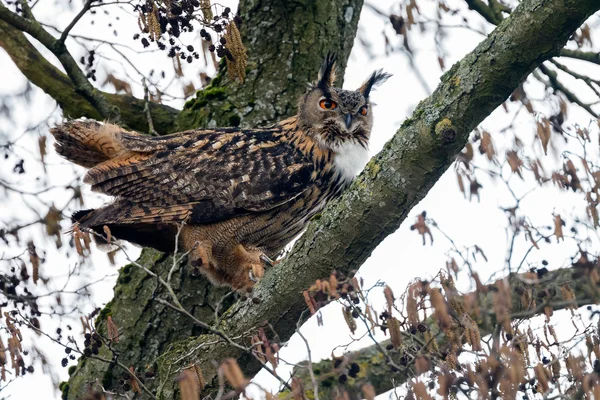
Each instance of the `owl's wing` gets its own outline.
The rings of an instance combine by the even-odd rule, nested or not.
[[[300,151],[282,139],[280,128],[260,130],[243,130],[228,128],[212,131],[198,131],[155,138],[123,134],[121,140],[129,152],[90,169],[84,181],[91,184],[93,190],[117,197],[122,209],[112,220],[119,223],[172,222],[183,221],[196,224],[213,222],[241,215],[269,210],[293,199],[305,191],[313,180],[314,165]]]

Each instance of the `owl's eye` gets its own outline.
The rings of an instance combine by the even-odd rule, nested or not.
[[[337,108],[337,103],[336,103],[333,101],[326,99],[322,99],[319,103],[320,107],[323,109],[332,110]]]
[[[366,116],[368,113],[368,107],[365,105],[363,106],[359,109],[359,114],[363,116]]]

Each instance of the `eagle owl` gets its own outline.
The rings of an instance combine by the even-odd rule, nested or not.
[[[350,91],[335,87],[335,57],[328,56],[320,69],[318,79],[300,99],[297,114],[268,128],[244,129],[239,127],[192,130],[159,137],[153,137],[127,131],[117,126],[90,121],[71,121],[50,130],[56,139],[55,150],[65,158],[89,169],[84,179],[94,190],[115,197],[113,202],[100,208],[75,212],[72,219],[80,228],[104,235],[106,225],[114,237],[166,252],[178,249],[189,253],[189,263],[198,268],[215,284],[225,284],[237,289],[249,288],[263,276],[264,269],[328,202],[347,187],[368,159],[368,144],[372,125],[371,90],[391,76],[381,71],[374,72],[357,91]]]

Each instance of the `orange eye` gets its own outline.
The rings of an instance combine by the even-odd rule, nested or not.
[[[359,110],[359,112],[362,116],[366,116],[368,113],[368,108],[366,105],[362,107]]]
[[[333,110],[333,109],[337,108],[337,103],[327,99],[322,99],[319,103],[320,107],[323,109]]]

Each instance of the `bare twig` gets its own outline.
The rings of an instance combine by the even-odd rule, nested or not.
[[[150,109],[149,91],[148,87],[146,83],[146,78],[142,78],[142,83],[144,91],[144,112],[146,113],[146,117],[148,122],[149,130],[149,134],[153,136],[159,136],[157,132],[155,130]],[[180,231],[178,229],[178,236]]]
[[[83,7],[70,23],[65,29],[62,33],[58,41],[64,44],[67,37],[68,37],[69,33],[81,18],[88,12],[90,8],[92,3],[95,0],[86,0],[86,1]]]
[[[591,115],[596,118],[600,118],[599,114],[594,111],[589,104],[587,104],[582,101],[572,92],[567,88],[558,80],[556,71],[551,70],[542,64],[538,67],[542,73],[548,77],[549,81],[545,83],[556,90],[564,94],[567,99],[571,102],[578,105],[585,110]]]

